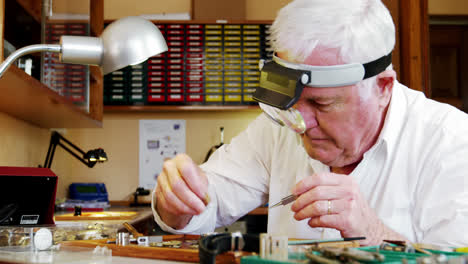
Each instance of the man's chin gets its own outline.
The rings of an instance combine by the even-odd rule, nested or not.
[[[324,164],[328,166],[335,166],[337,161],[337,157],[340,155],[336,153],[336,149],[324,148],[321,146],[314,145],[305,143],[304,141],[304,147],[307,153],[312,159],[317,160]]]
[[[323,152],[325,151],[316,149],[317,148],[312,149],[308,147],[305,148],[309,156],[310,157],[315,160],[317,160],[326,165],[328,165],[332,164],[335,159],[330,157],[331,156],[327,153],[325,153]]]

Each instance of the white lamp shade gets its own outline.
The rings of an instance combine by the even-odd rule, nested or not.
[[[100,37],[102,40],[104,53],[102,58],[101,65],[104,74],[117,70],[126,66],[140,63],[152,56],[159,54],[168,50],[167,45],[160,31],[152,22],[140,17],[125,17],[114,22],[107,26]]]

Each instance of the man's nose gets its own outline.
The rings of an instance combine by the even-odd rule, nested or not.
[[[316,117],[316,109],[315,109],[306,102],[305,101],[300,99],[293,107],[294,108],[298,111],[299,111],[306,125],[306,129],[309,129],[314,128],[318,126],[318,123]]]

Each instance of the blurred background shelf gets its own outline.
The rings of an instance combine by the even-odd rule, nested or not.
[[[0,89],[1,93],[0,100],[0,112],[4,112],[14,117],[28,122],[42,128],[90,128],[103,126],[101,120],[92,118],[90,114],[77,107],[63,97],[23,71],[15,66],[11,66],[0,80]]]
[[[231,106],[227,105],[215,105],[211,106],[207,105],[187,105],[183,106],[179,105],[174,105],[142,106],[111,106],[107,105],[109,106],[104,106],[104,112],[166,112],[191,111],[254,111],[258,111],[261,109],[255,105],[250,106],[242,105]]]

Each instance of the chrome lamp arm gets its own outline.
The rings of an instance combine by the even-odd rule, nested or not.
[[[49,52],[60,53],[62,49],[60,44],[36,44],[24,47],[12,53],[0,66],[0,78],[3,76],[4,72],[8,69],[10,65],[16,61],[19,58],[24,55],[39,52],[45,52],[43,51]]]

